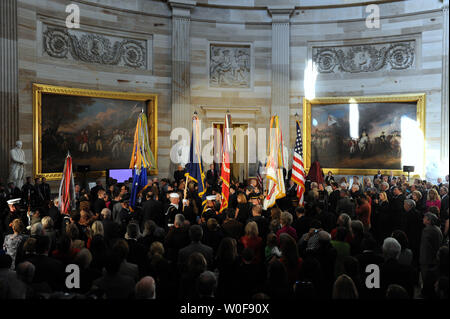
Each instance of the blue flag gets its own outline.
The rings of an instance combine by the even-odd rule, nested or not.
[[[144,168],[142,168],[139,174],[139,170],[133,169],[133,182],[132,186],[130,202],[130,206],[134,208],[136,203],[137,194],[146,186],[147,182],[147,170]]]
[[[185,176],[198,184],[198,195],[202,200],[202,204],[206,203],[206,198],[205,194],[206,190],[205,185],[205,176],[203,172],[201,156],[201,147],[200,122],[197,116],[193,116],[193,128],[191,138],[190,150],[189,157],[189,161],[186,165],[186,171]]]

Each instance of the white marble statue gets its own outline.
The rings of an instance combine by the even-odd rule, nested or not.
[[[26,164],[24,151],[22,149],[22,141],[16,141],[16,147],[10,151],[11,160],[12,162],[10,166],[10,174],[9,178],[10,182],[14,182],[15,186],[21,189],[23,185],[24,175],[25,174],[24,165]]]

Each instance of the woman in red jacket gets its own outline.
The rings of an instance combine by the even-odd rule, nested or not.
[[[356,215],[359,220],[363,223],[364,229],[366,231],[368,231],[371,227],[370,221],[371,213],[371,206],[366,196],[367,195],[361,195],[357,200]]]
[[[247,224],[245,228],[245,234],[240,240],[244,248],[249,248],[254,252],[255,256],[253,263],[256,264],[262,262],[263,247],[263,243],[262,239],[259,235],[257,223],[253,221]]]

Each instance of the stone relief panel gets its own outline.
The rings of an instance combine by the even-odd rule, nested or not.
[[[138,69],[150,70],[152,66],[148,63],[148,59],[147,55],[151,53],[146,40],[138,39],[134,39],[83,31],[72,29],[68,29],[56,26],[43,25],[43,52],[52,58],[69,59],[90,63],[128,67]]]
[[[248,89],[252,87],[251,83],[252,79],[251,46],[250,44],[246,45],[226,44],[210,43],[209,54],[209,86],[212,88],[237,88]]]
[[[319,73],[351,73],[372,72],[382,70],[401,70],[414,68],[415,52],[415,40],[401,42],[360,45],[338,46],[312,47],[312,57]]]

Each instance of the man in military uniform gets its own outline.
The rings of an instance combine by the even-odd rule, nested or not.
[[[385,143],[386,142],[386,138],[385,133],[386,132],[382,131],[380,137],[380,141],[381,143]]]
[[[176,215],[182,212],[181,208],[179,204],[180,200],[180,197],[178,193],[172,192],[174,193],[170,193],[169,198],[170,203],[165,213],[165,225],[167,229],[172,226],[173,226],[175,218]]]
[[[13,233],[10,225],[14,219],[21,219],[23,223],[25,221],[23,217],[23,215],[19,208],[20,198],[14,198],[16,199],[11,199],[7,201],[8,208],[7,206],[2,213],[1,211],[0,214],[0,236],[4,236],[4,235]]]
[[[211,218],[217,218],[216,215],[217,215],[216,204],[216,195],[210,195],[206,197],[206,203],[204,211],[202,213],[202,222],[206,222]]]
[[[96,152],[97,156],[101,156],[100,155],[103,151],[103,139],[100,130],[97,130],[96,139]]]

